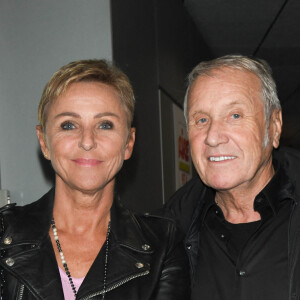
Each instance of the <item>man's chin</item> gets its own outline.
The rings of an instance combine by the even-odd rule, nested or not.
[[[206,185],[212,188],[217,191],[225,191],[233,189],[236,186],[230,182],[222,180],[217,180],[219,181],[214,180],[216,181],[211,181],[206,183],[204,182]]]

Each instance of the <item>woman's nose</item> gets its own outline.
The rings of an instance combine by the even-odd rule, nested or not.
[[[92,149],[97,147],[97,145],[94,134],[92,130],[86,129],[87,130],[83,130],[79,143],[79,147],[85,150],[86,151],[92,150]]]

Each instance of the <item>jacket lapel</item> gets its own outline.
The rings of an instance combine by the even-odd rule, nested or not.
[[[115,200],[111,210],[111,233],[109,242],[108,261],[106,289],[108,292],[113,289],[139,277],[148,275],[150,271],[150,265],[153,252],[151,246],[143,235],[139,223],[134,215],[129,211],[125,209]],[[89,295],[98,295],[103,293],[104,269],[104,264],[106,252],[103,246],[80,288],[78,292],[78,299],[84,299]],[[150,248],[144,246],[149,244]]]

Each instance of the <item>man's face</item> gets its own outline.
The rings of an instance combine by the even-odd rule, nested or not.
[[[188,100],[188,132],[191,149],[191,153],[195,167],[203,182],[219,191],[231,190],[244,191],[254,185],[265,185],[272,176],[272,163],[271,154],[273,146],[278,148],[281,129],[281,111],[273,112],[267,131],[269,142],[265,147],[264,142],[266,131],[266,125],[264,119],[264,107],[261,97],[261,84],[259,78],[250,72],[226,68],[212,71],[211,76],[204,75],[197,78],[191,87]]]

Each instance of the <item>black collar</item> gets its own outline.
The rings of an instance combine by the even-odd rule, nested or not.
[[[6,231],[6,236],[14,236],[14,243],[26,243],[39,244],[44,240],[48,238],[48,234],[52,217],[54,201],[55,190],[53,187],[50,191],[37,201],[23,207],[19,207],[13,208],[16,210],[13,219],[9,220],[9,224]],[[153,252],[148,250],[143,250],[142,245],[149,244],[149,243],[143,235],[136,216],[128,210],[123,207],[118,199],[115,199],[111,209],[111,230],[115,241],[119,244],[123,246],[139,252],[149,253]]]
[[[282,204],[282,202],[288,199],[294,200],[295,198],[294,193],[295,187],[288,175],[286,170],[282,164],[281,166],[275,158],[273,161],[273,165],[275,172],[274,176],[272,178],[269,182],[264,188],[256,197],[254,203],[254,209],[258,211],[264,206],[267,205],[271,208],[274,215],[277,214]]]

